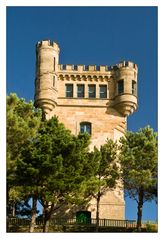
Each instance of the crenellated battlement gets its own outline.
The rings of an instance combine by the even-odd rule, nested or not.
[[[55,49],[57,51],[58,51],[59,54],[60,49],[58,44],[56,42],[48,40],[41,40],[43,41],[38,41],[36,45],[36,48],[47,47],[51,47]]]
[[[137,72],[138,70],[137,64],[134,63],[130,61],[123,61],[119,63],[114,66],[115,67],[119,69],[124,68],[135,69]]]
[[[58,66],[58,70],[61,71],[80,72],[88,72],[103,73],[107,73],[111,72],[116,71],[122,68],[132,69],[138,71],[138,68],[136,64],[130,61],[123,61],[119,63],[111,66],[101,65],[100,66],[94,65],[80,65],[64,64],[66,65],[60,64]]]
[[[136,111],[138,106],[137,97],[137,84],[138,68],[136,64],[130,61],[122,61],[117,64],[111,65],[83,65],[79,64],[75,65],[69,64],[64,65],[59,63],[59,53],[60,49],[57,43],[49,40],[41,40],[36,45],[36,67],[35,92],[35,106],[41,108],[43,111],[45,119],[49,119],[55,115],[58,117],[59,121],[63,123],[67,129],[71,130],[72,134],[77,135],[86,132],[91,135],[90,151],[92,151],[95,145],[98,148],[105,144],[107,139],[112,139],[115,141],[119,141],[126,131],[126,127],[127,117],[135,111]],[[117,190],[107,191],[100,201],[100,217],[103,218],[117,219],[121,220],[124,219],[124,209],[125,207],[123,193],[123,186],[121,181],[116,189]],[[86,209],[91,212],[93,219],[96,215],[96,202],[93,198]],[[62,209],[62,214],[65,215],[65,205]],[[69,213],[74,214],[75,212],[70,209]],[[60,214],[60,210],[56,215]]]
[[[82,72],[91,71],[97,73],[109,72],[116,71],[122,68],[126,68],[133,69],[137,71],[138,71],[138,68],[136,64],[130,61],[121,61],[120,63],[113,65],[108,66],[106,65],[98,65],[100,66],[94,65],[85,65],[81,64],[77,65],[71,64],[59,64],[58,66],[58,70],[61,71],[75,71]],[[37,41],[36,47],[37,49],[43,47],[50,47],[54,48],[59,54],[60,49],[58,44],[56,42],[48,40]]]
[[[103,99],[108,99],[107,107],[110,107],[116,110],[122,115],[126,116],[133,113],[137,108],[137,78],[138,68],[136,64],[130,61],[122,61],[117,64],[111,65],[84,65],[80,64],[76,65],[70,64],[59,64],[59,54],[60,48],[56,42],[48,40],[43,40],[38,42],[36,46],[37,64],[36,78],[37,76],[36,90],[37,92],[35,98],[36,105],[44,109],[47,114],[55,108],[60,98],[70,98],[79,100],[88,99],[91,101],[95,102],[95,99]]]

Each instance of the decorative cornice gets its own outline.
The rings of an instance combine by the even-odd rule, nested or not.
[[[68,73],[60,73],[62,72],[58,73],[58,79],[64,81],[88,81],[92,82],[95,81],[104,82],[104,81],[108,82],[110,80],[111,76],[109,75],[98,75],[87,73],[89,74],[80,73],[76,74]]]

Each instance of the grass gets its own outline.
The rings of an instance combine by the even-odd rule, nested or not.
[[[61,225],[57,226],[50,226],[49,228],[49,232],[70,232],[95,232],[95,227],[87,225],[88,226],[76,225]],[[114,232],[118,233],[127,232],[137,232],[137,229],[135,228],[130,228],[112,227],[100,227],[99,230],[99,232],[110,233]],[[11,226],[8,228],[8,232],[17,232],[17,233],[21,232],[21,233],[25,232],[29,232],[29,226]],[[148,223],[144,228],[142,228],[141,232],[157,232],[157,225]],[[42,232],[42,226],[36,226],[35,231],[36,232]]]

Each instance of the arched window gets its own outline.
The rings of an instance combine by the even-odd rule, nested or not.
[[[91,123],[89,122],[81,122],[80,125],[80,133],[86,133],[91,134]]]

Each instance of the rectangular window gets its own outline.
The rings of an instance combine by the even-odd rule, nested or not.
[[[106,98],[107,98],[107,85],[100,85],[99,87],[99,91],[100,97],[101,99]]]
[[[137,86],[135,81],[133,79],[132,82],[132,93],[133,95],[137,95]]]
[[[89,122],[81,122],[80,125],[80,133],[86,133],[91,134],[91,123]]]
[[[88,85],[88,97],[91,98],[95,98],[96,96],[96,85]]]
[[[82,84],[78,84],[77,87],[77,97],[80,98],[84,98],[84,85]]]
[[[69,97],[67,98],[71,97],[72,99],[73,95],[73,84],[67,84],[65,85],[66,87],[66,97]]]
[[[119,80],[117,84],[118,84],[118,94],[120,94],[124,93],[124,80]]]

